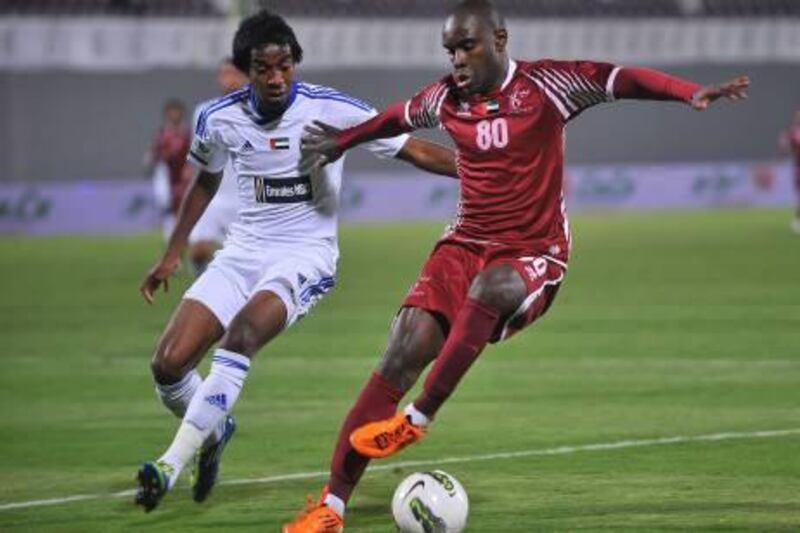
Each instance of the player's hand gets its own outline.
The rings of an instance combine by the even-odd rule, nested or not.
[[[145,300],[148,304],[152,304],[154,300],[154,294],[163,282],[164,291],[168,292],[169,277],[176,271],[180,264],[180,257],[165,256],[150,270],[140,286],[140,291]]]
[[[310,152],[314,155],[313,169],[316,170],[339,159],[343,153],[339,148],[336,142],[336,137],[341,130],[325,123],[315,120],[312,125],[305,126],[305,132],[301,140],[301,148],[306,151]]]
[[[750,80],[748,76],[741,76],[718,85],[706,86],[697,91],[694,95],[691,102],[692,107],[697,110],[704,110],[708,108],[710,104],[721,98],[727,98],[733,100],[739,100],[747,98],[747,90],[750,84]]]

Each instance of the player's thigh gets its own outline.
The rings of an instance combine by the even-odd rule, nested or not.
[[[419,308],[442,320],[446,336],[464,301],[473,279],[480,271],[481,259],[479,250],[473,250],[468,246],[446,241],[440,241],[423,266],[419,276],[408,292],[402,304],[403,308]]]
[[[234,317],[221,343],[222,348],[250,357],[254,356],[258,350],[278,335],[286,327],[288,314],[287,308],[282,298],[274,292],[269,290],[260,290],[254,294]]]
[[[224,330],[223,326],[215,315],[210,309],[200,302],[190,299],[183,299],[175,310],[158,342],[152,363],[154,374],[162,379],[179,378],[198,363],[209,348],[222,337]]]
[[[250,357],[279,333],[307,315],[316,304],[335,287],[336,251],[327,246],[310,246],[271,250],[259,279],[254,285],[251,297],[233,319],[223,344],[228,349]]]
[[[528,292],[525,281],[518,271],[511,264],[503,263],[489,265],[473,279],[468,293],[470,298],[476,300],[493,309],[502,317],[508,316],[518,308],[527,296]]]
[[[443,322],[444,318],[422,308],[410,307],[403,307],[393,321],[388,344],[378,369],[378,373],[403,392],[411,388],[427,365],[436,358],[444,343],[446,336]]]
[[[494,335],[492,341],[502,340],[531,325],[543,316],[551,306],[555,299],[565,275],[565,270],[563,266],[540,257],[527,257],[517,259],[510,263],[524,279],[527,290],[527,295],[514,312],[503,319]]]

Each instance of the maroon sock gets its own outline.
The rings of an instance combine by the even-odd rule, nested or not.
[[[374,373],[361,391],[360,395],[344,422],[340,432],[334,453],[331,466],[331,474],[328,485],[329,492],[347,502],[366,468],[370,459],[358,453],[352,448],[349,438],[352,431],[363,424],[390,417],[395,414],[399,402],[405,393],[394,386],[377,373]]]
[[[423,391],[413,402],[414,406],[428,417],[433,418],[438,410],[451,394],[491,338],[498,323],[499,315],[495,310],[476,300],[468,298],[456,318],[446,341],[425,381]]]

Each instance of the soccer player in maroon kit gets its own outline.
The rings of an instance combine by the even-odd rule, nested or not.
[[[342,532],[345,505],[371,458],[387,457],[423,437],[429,423],[487,344],[503,340],[541,317],[552,304],[567,270],[571,239],[563,199],[564,126],[592,105],[624,98],[678,101],[702,111],[718,98],[744,99],[749,81],[745,76],[716,86],[703,86],[651,70],[587,61],[516,61],[508,58],[505,22],[488,0],[467,0],[460,3],[445,22],[442,39],[452,65],[452,73],[426,87],[407,102],[394,105],[370,120],[340,133],[320,123],[307,134],[306,148],[320,154],[320,164],[336,160],[343,152],[363,142],[421,128],[443,127],[456,144],[461,193],[457,216],[431,254],[407,296],[393,324],[388,347],[376,372],[371,376],[343,424],[333,456],[330,478],[319,502],[285,527],[283,533]],[[421,394],[401,412],[397,405],[428,364],[435,359]]]
[[[157,164],[162,163],[166,165],[169,189],[169,203],[164,214],[164,235],[167,240],[174,226],[181,202],[191,181],[191,168],[186,161],[192,139],[191,130],[186,121],[186,108],[180,100],[170,99],[164,104],[163,113],[163,123],[156,133],[147,161],[147,174],[152,175]]]
[[[794,166],[794,181],[797,198],[797,204],[794,218],[791,225],[792,230],[796,233],[800,235],[800,109],[795,112],[793,123],[785,130],[781,136],[780,143],[782,151],[789,152],[792,154]]]

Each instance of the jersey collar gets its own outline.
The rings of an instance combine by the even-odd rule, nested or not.
[[[248,107],[251,114],[251,118],[259,125],[264,125],[279,118],[291,107],[295,100],[297,95],[297,82],[292,80],[289,96],[283,106],[270,110],[270,114],[263,114],[259,111],[258,104],[258,99],[255,91],[251,84],[248,102]]]
[[[505,79],[500,88],[500,92],[501,91],[505,90],[512,80],[517,68],[517,63],[513,59],[509,58],[509,63],[507,69],[507,74]]]

